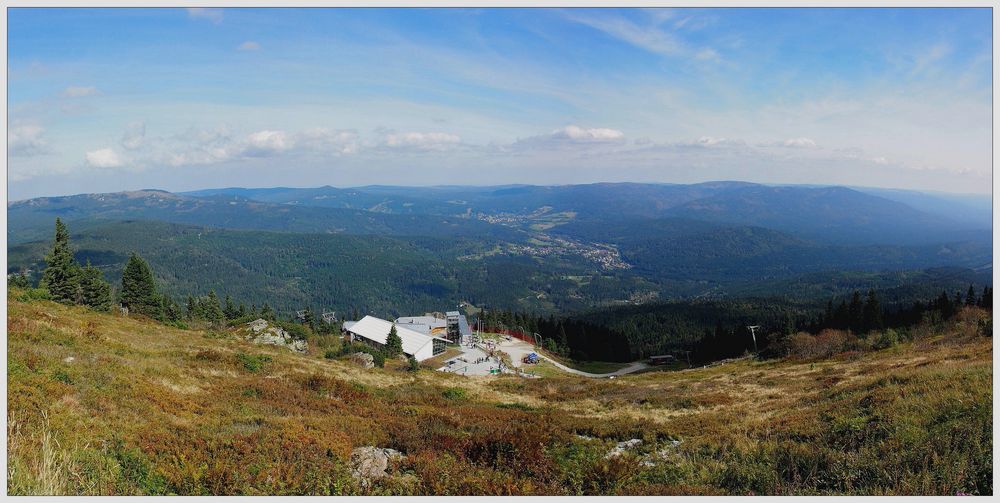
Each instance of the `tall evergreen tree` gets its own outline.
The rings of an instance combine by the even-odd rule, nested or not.
[[[862,329],[863,321],[863,303],[861,299],[861,295],[859,291],[855,290],[852,296],[851,301],[848,307],[849,315],[849,323],[848,327],[852,330],[857,331]]]
[[[169,296],[163,295],[161,298],[161,307],[162,317],[167,321],[175,322],[180,320],[182,315],[180,306]]]
[[[149,265],[133,251],[124,269],[122,276],[121,303],[132,313],[137,313],[156,318],[161,317],[161,302],[156,292],[155,281]]]
[[[8,274],[8,283],[9,287],[22,288],[26,289],[31,287],[31,284],[27,276],[23,270],[19,274]]]
[[[973,285],[970,284],[965,300],[965,306],[973,306],[977,305],[976,293],[974,289]]]
[[[274,312],[268,303],[264,303],[261,309],[260,316],[262,318],[269,321],[273,321],[275,316]]]
[[[188,294],[186,305],[186,314],[189,319],[194,319],[198,317],[198,306],[194,297],[190,294]]]
[[[874,289],[870,289],[867,296],[863,309],[863,329],[866,331],[877,330],[883,328],[883,319],[882,310]]]
[[[80,281],[81,301],[83,304],[100,311],[110,311],[112,304],[112,297],[111,286],[108,282],[104,280],[103,273],[96,267],[91,265],[89,260],[87,264],[80,272]]]
[[[386,356],[393,357],[400,355],[403,351],[401,339],[397,332],[395,324],[393,324],[387,336],[385,350]]]
[[[237,313],[235,305],[233,302],[231,297],[227,294],[225,298],[223,310],[224,317],[228,320],[236,319]]]
[[[204,300],[203,304],[204,318],[213,322],[221,322],[225,321],[225,316],[218,298],[213,288]]]
[[[39,285],[48,291],[53,300],[64,303],[79,303],[81,299],[80,284],[80,267],[74,257],[69,244],[69,233],[67,228],[58,217],[55,223],[55,237],[52,250],[45,258],[47,267],[44,271]]]

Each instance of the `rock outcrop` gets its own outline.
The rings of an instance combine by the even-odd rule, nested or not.
[[[306,351],[307,345],[306,341],[294,339],[291,335],[280,327],[271,324],[267,321],[263,319],[257,319],[248,323],[245,335],[245,339],[256,344],[264,344],[285,347],[292,351],[303,353]]]
[[[354,363],[364,368],[374,368],[374,358],[371,354],[363,352],[356,352],[351,355],[350,360]]]
[[[394,458],[402,458],[403,456],[399,451],[388,448],[382,448],[371,446],[354,448],[349,458],[352,471],[352,475],[360,482],[362,486],[369,486],[376,480],[382,479],[389,475],[388,470],[390,460]]]

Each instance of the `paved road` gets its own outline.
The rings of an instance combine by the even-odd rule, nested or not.
[[[604,378],[614,376],[620,376],[639,371],[650,367],[647,363],[640,361],[636,361],[625,367],[614,372],[602,374],[589,373],[568,367],[550,358],[544,359],[558,368],[568,373],[591,378]],[[514,339],[510,341],[503,340],[499,345],[499,349],[510,355],[512,363],[515,367],[521,367],[523,357],[535,351],[533,346],[518,339]]]

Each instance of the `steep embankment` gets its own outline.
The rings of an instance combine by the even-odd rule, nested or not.
[[[570,377],[524,380],[513,377],[472,379],[423,370],[415,374],[399,368],[363,370],[348,363],[245,342],[226,332],[187,330],[39,301],[22,302],[16,290],[8,299],[8,492],[16,494],[342,494],[349,493],[518,494],[893,493],[916,494],[992,493],[992,438],[991,339],[982,335],[977,322],[986,314],[972,309],[950,324],[913,330],[914,340],[877,352],[843,354],[822,361],[735,362],[711,368],[598,380]],[[351,474],[351,451],[362,446],[392,448],[405,456],[390,464],[389,476],[366,486]]]

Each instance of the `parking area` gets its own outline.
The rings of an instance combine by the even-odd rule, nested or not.
[[[456,373],[461,375],[476,376],[482,376],[495,375],[499,373],[502,366],[499,359],[494,357],[490,357],[485,351],[475,346],[462,345],[460,347],[462,354],[452,358],[445,362],[445,365],[439,368],[439,371]]]

